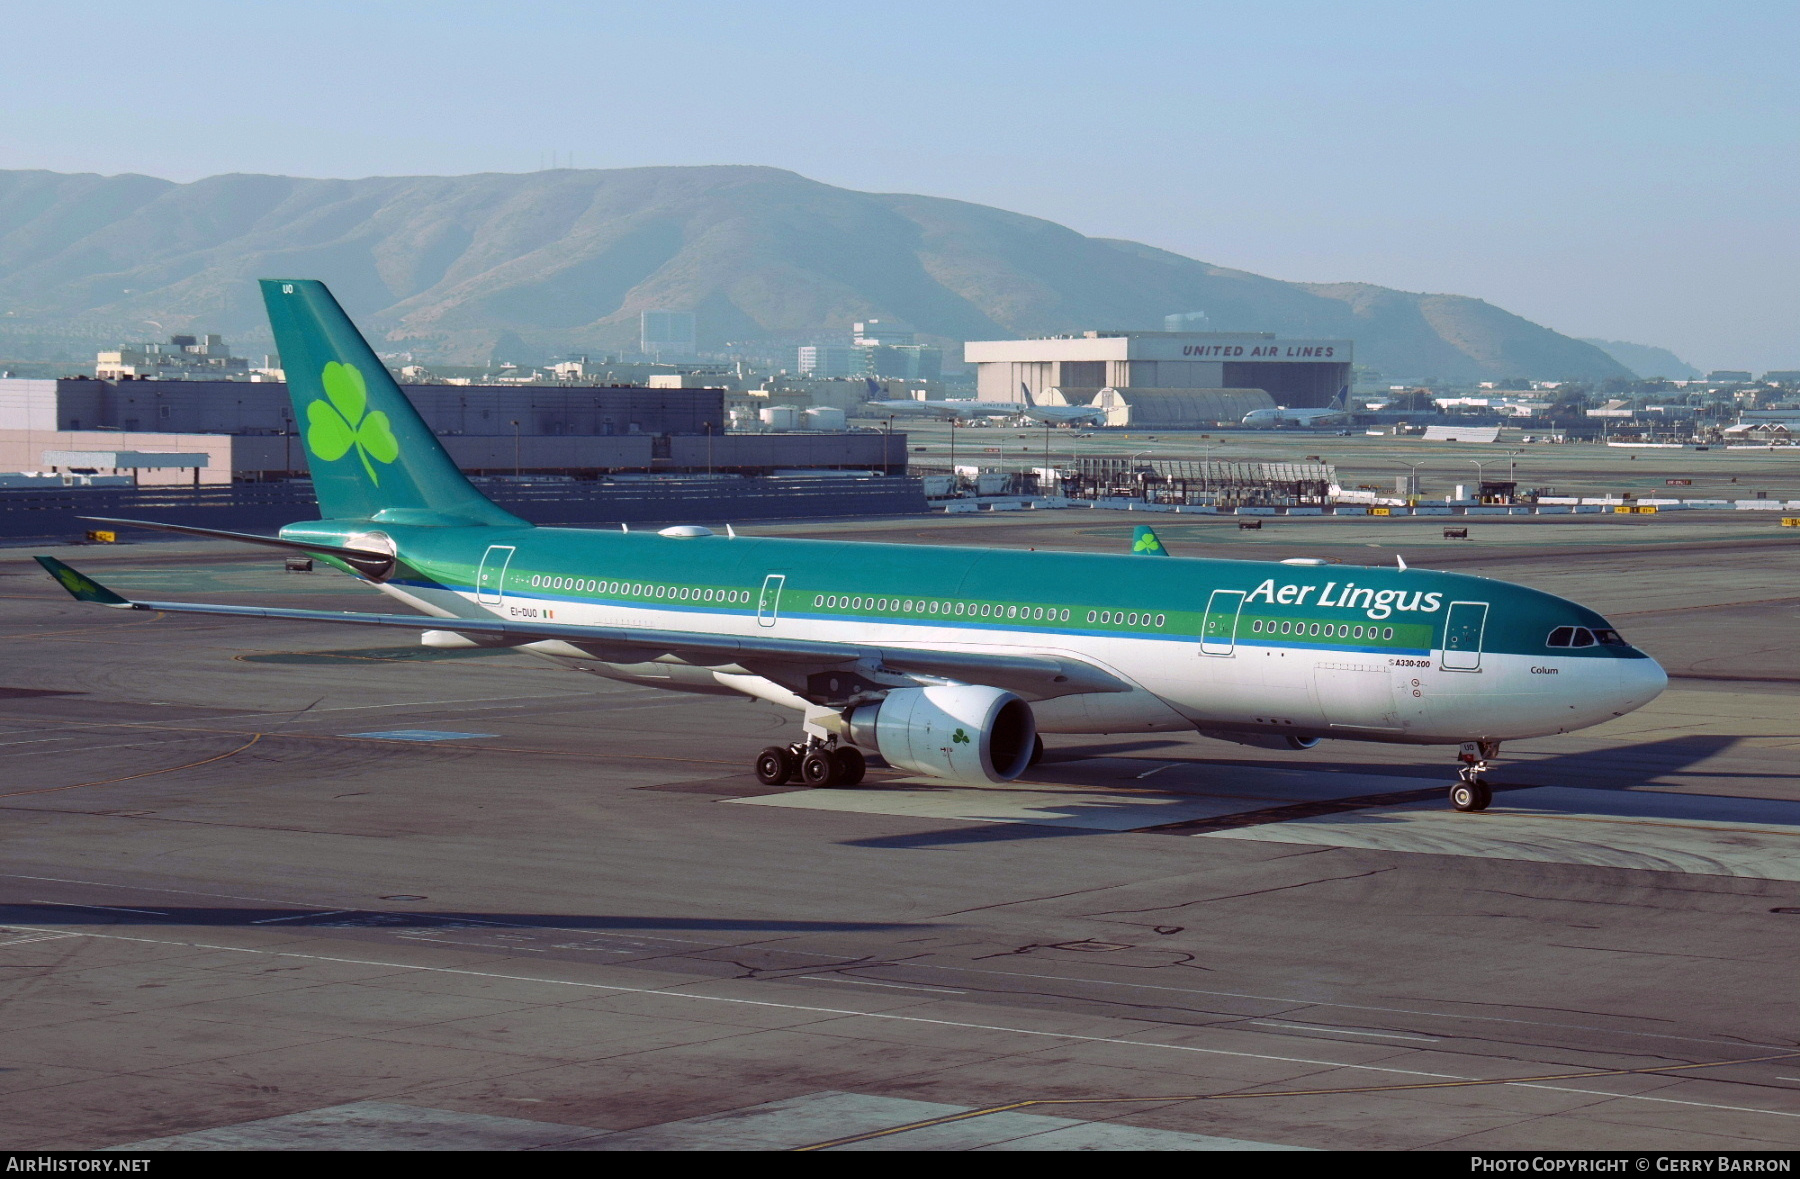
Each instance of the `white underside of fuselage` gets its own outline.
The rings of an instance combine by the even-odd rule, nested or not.
[[[1061,656],[1092,663],[1134,686],[1132,691],[1073,695],[1031,702],[1040,732],[1089,734],[1202,729],[1241,733],[1422,744],[1498,741],[1574,731],[1615,718],[1652,700],[1663,687],[1661,671],[1650,660],[1482,653],[1475,668],[1446,668],[1437,651],[1402,652],[1239,643],[1227,653],[1206,653],[1192,636],[1126,637],[1065,630],[1029,630],[875,620],[850,623],[787,610],[765,627],[749,608],[725,611],[525,597],[478,603],[472,591],[380,584],[382,592],[437,617],[491,617],[528,622],[552,616],[557,624],[660,629],[962,651]],[[739,667],[701,667],[666,659],[641,663],[608,662],[565,642],[548,640],[520,648],[568,667],[604,677],[678,691],[746,694],[804,711],[810,706],[791,690]]]

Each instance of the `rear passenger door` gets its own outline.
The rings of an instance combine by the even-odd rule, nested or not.
[[[514,546],[493,545],[488,547],[478,569],[476,581],[476,602],[485,605],[497,605],[502,603],[507,570],[516,550]]]

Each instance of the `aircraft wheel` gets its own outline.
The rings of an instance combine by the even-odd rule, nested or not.
[[[764,748],[757,756],[754,763],[755,776],[762,785],[769,786],[785,785],[793,778],[796,769],[795,760],[790,750],[782,745]]]
[[[822,747],[816,747],[806,753],[800,762],[799,776],[803,784],[810,787],[826,787],[837,785],[841,779],[840,764],[836,755],[831,751]]]
[[[1479,778],[1456,783],[1450,790],[1450,801],[1455,810],[1462,812],[1480,812],[1488,807],[1492,799],[1491,785]]]
[[[855,786],[864,779],[867,764],[865,756],[856,747],[840,746],[835,752],[839,770],[838,784],[844,786]]]

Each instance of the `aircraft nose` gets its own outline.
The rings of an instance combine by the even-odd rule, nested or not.
[[[1619,682],[1617,702],[1614,711],[1617,716],[1640,708],[1657,698],[1667,688],[1668,678],[1666,671],[1653,658],[1619,660],[1618,665]]]

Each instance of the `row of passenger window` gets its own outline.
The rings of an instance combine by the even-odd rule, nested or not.
[[[983,603],[841,595],[819,595],[814,598],[813,605],[815,609],[871,610],[879,613],[888,613],[973,617],[1044,621],[1068,621],[1072,614],[1066,609]]]
[[[1252,621],[1251,632],[1314,637],[1377,640],[1393,640],[1395,628],[1346,624],[1294,622],[1256,619]]]
[[[633,597],[732,604],[747,604],[751,599],[751,591],[674,586],[669,585],[533,575],[529,584],[537,588]]]
[[[875,612],[1026,621],[1070,622],[1074,614],[1068,608],[1023,606],[1002,604],[890,598],[873,596],[819,595],[814,598],[813,606],[817,609],[871,610]],[[1167,616],[1148,612],[1100,611],[1086,611],[1086,622],[1137,627],[1163,627]]]

